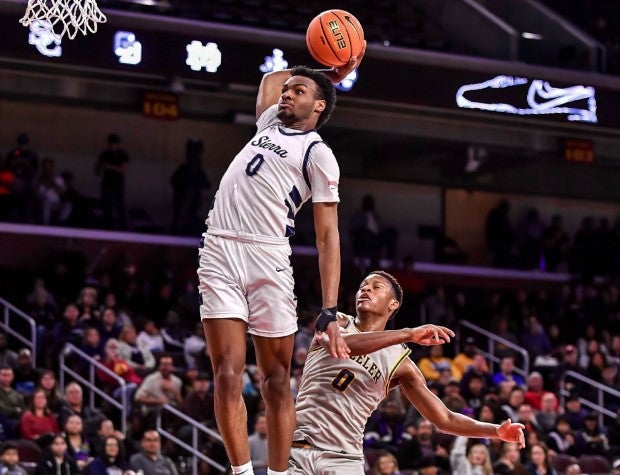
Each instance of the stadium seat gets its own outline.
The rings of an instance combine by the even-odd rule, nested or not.
[[[581,468],[582,472],[586,473],[590,475],[603,474],[608,474],[611,470],[609,461],[604,457],[600,455],[583,455],[579,457],[578,462]]]
[[[555,470],[560,473],[565,472],[567,467],[578,462],[577,458],[573,456],[565,454],[555,454],[551,460],[552,465]]]

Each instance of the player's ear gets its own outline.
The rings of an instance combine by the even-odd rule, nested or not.
[[[315,111],[316,112],[322,113],[325,109],[326,107],[326,101],[322,99],[318,100],[316,100]]]
[[[389,310],[392,312],[399,308],[400,304],[397,299],[393,299],[390,303],[389,306]]]

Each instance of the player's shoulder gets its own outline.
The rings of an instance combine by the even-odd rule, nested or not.
[[[340,327],[344,329],[350,329],[354,327],[355,317],[349,315],[342,312],[337,312],[337,320]]]

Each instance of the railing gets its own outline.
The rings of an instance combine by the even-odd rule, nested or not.
[[[495,355],[495,345],[499,343],[513,350],[521,355],[521,363],[515,362],[514,371],[522,376],[526,380],[529,375],[530,361],[528,352],[523,348],[497,335],[465,320],[459,322],[459,326],[466,328],[470,331],[475,332],[487,338],[487,350],[480,349],[480,353],[485,356],[490,363],[490,371],[493,372],[495,363],[499,363],[500,358]],[[459,328],[459,336],[458,341],[462,341],[461,334],[461,328]]]
[[[602,417],[607,416],[616,420],[617,415],[616,412],[610,410],[605,407],[604,397],[606,393],[620,400],[620,391],[614,389],[582,375],[576,372],[570,370],[563,373],[560,379],[560,393],[561,405],[564,406],[564,398],[571,394],[565,387],[566,380],[577,380],[587,385],[592,388],[596,388],[597,392],[596,403],[582,397],[578,397],[581,404],[597,412],[598,416],[599,425],[602,426],[604,422]]]
[[[8,302],[4,299],[0,297],[0,305],[2,308],[3,317],[0,323],[0,327],[8,334],[30,349],[33,362],[36,364],[37,358],[37,332],[36,323],[34,319]],[[11,325],[13,315],[25,321],[30,326],[30,339],[15,330],[16,326],[15,324]]]
[[[181,412],[169,404],[163,404],[157,413],[156,426],[158,431],[162,436],[166,437],[193,455],[192,460],[192,475],[198,475],[198,458],[208,463],[222,473],[226,473],[226,468],[197,449],[199,441],[198,439],[199,431],[216,440],[223,443],[221,436],[216,432],[208,428],[194,419]],[[162,413],[167,412],[181,419],[187,424],[192,425],[192,439],[191,446],[167,430],[162,424]]]
[[[126,434],[127,424],[127,394],[125,389],[126,383],[124,379],[96,360],[73,345],[67,342],[60,355],[59,382],[61,388],[65,388],[65,374],[70,376],[84,387],[89,389],[89,407],[95,410],[95,395],[98,395],[120,411],[121,413],[121,432]],[[114,397],[100,389],[97,385],[96,370],[99,370],[105,373],[116,381],[122,389],[121,394],[121,402],[117,401]],[[86,376],[77,372],[66,364],[65,360],[70,354],[75,354],[88,364],[88,375]]]

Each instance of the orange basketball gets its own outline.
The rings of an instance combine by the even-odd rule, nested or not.
[[[347,11],[335,9],[331,9],[318,14],[309,24],[306,34],[306,42],[309,52],[319,63],[331,67],[337,67],[346,64],[352,56],[358,55],[362,50],[364,39],[363,29],[359,21]]]

